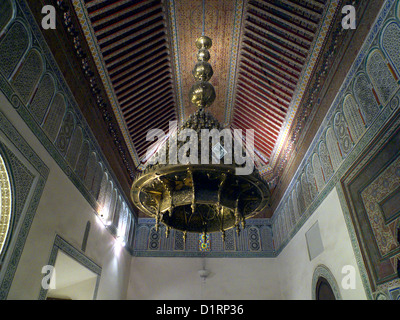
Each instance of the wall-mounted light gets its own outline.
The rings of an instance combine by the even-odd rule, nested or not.
[[[122,247],[124,247],[126,244],[126,242],[125,242],[123,237],[121,236],[117,236],[116,238],[116,242]]]
[[[108,227],[111,223],[108,218],[109,214],[109,210],[105,207],[101,207],[98,211],[98,217],[102,224],[106,227]]]

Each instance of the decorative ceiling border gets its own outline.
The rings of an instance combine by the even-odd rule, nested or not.
[[[185,120],[185,110],[183,101],[182,82],[180,66],[179,44],[178,41],[178,30],[176,20],[176,11],[175,0],[166,0],[167,7],[168,11],[168,17],[169,21],[168,26],[168,31],[170,32],[172,45],[172,50],[171,54],[173,58],[174,69],[176,90],[177,100],[176,98],[177,108],[178,120],[180,124],[183,124]]]
[[[94,31],[91,25],[89,16],[85,6],[82,0],[71,0],[77,17],[83,32],[94,62],[96,66],[101,79],[118,123],[130,154],[136,166],[140,165],[140,161],[132,141],[129,135],[126,123],[122,115],[117,98],[109,77],[101,51],[98,45]]]
[[[230,58],[228,78],[228,82],[226,98],[225,115],[225,120],[224,127],[227,127],[231,122],[234,103],[234,96],[236,86],[238,61],[239,49],[240,44],[239,44],[241,32],[241,24],[244,12],[244,0],[236,0],[234,17],[235,16],[232,35],[232,41]]]
[[[287,115],[274,148],[271,154],[270,163],[273,168],[276,164],[290,129],[306,90],[308,84],[312,76],[314,68],[316,64],[326,38],[329,32],[330,26],[335,16],[336,11],[341,0],[331,0],[329,7],[326,11],[322,22],[319,28],[318,35],[314,43],[312,53],[308,56],[307,67],[303,70],[300,83],[297,87]]]

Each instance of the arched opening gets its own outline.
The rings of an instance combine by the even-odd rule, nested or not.
[[[332,289],[328,281],[323,277],[319,277],[317,282],[316,289],[316,300],[336,300],[336,298]]]

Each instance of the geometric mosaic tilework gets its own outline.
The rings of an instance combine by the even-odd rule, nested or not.
[[[254,227],[250,227],[248,230],[248,242],[249,240],[248,246],[250,251],[260,251],[261,249],[260,240],[260,236],[258,228]]]
[[[385,57],[382,52],[381,53],[382,48],[374,48],[370,53],[366,62],[366,71],[378,95],[378,98],[382,105],[386,105],[393,93],[397,90],[398,86],[397,81],[397,76],[393,72],[393,66],[387,63]],[[398,43],[399,39],[392,39]]]
[[[365,264],[368,279],[375,299],[389,298],[388,289],[400,286],[397,272],[400,256],[399,251],[400,245],[398,232],[400,224],[400,211],[398,206],[400,195],[400,154],[398,146],[400,142],[399,128],[400,124],[400,114],[398,111],[391,121],[390,130],[383,130],[369,151],[358,159],[357,164],[348,171],[342,181],[343,188],[348,204],[350,215],[354,225],[355,232]]]
[[[62,94],[58,93],[55,95],[47,113],[42,127],[45,132],[48,136],[51,141],[54,142],[56,138],[60,128],[64,115],[66,111],[66,104],[65,99]]]
[[[357,104],[352,94],[348,94],[343,101],[343,112],[345,117],[348,121],[349,134],[350,134],[354,142],[357,142],[362,135],[365,129],[366,124],[364,119],[362,115],[362,112],[360,108]]]
[[[200,234],[199,237],[199,250],[202,252],[209,252],[210,250],[210,235],[208,234]]]
[[[377,178],[367,187],[361,192],[361,197],[373,231],[379,251],[382,256],[386,255],[391,251],[399,247],[400,245],[397,240],[397,234],[392,230],[396,230],[396,222],[387,223],[392,219],[392,215],[387,215],[380,204],[385,202],[386,197],[393,196],[392,192],[400,187],[400,156]],[[398,202],[396,205],[394,216],[398,214]]]
[[[29,191],[34,181],[35,176],[29,170],[7,146],[0,144],[0,148],[5,151],[3,152],[7,157],[7,161],[12,173],[13,177],[12,181],[14,186],[18,186],[15,189],[15,193],[13,196],[18,200],[14,202],[13,215],[13,227],[15,227],[18,223],[23,211],[23,207],[24,207],[29,195]]]
[[[33,92],[34,91],[43,71],[43,63],[42,59],[40,55],[36,50],[32,49],[27,55],[21,63],[21,67],[12,78],[11,83],[15,90],[19,95],[23,103],[26,104],[30,99]],[[8,55],[13,54],[13,47],[12,52],[8,51]]]
[[[21,23],[16,22],[11,25],[7,34],[3,35],[2,39],[0,43],[0,70],[5,77],[9,78],[28,48],[29,42],[27,30]],[[2,30],[4,33],[4,29],[7,24],[2,26]],[[7,54],[11,50],[13,53],[13,55]]]
[[[269,219],[250,219],[246,220],[246,228],[240,232],[239,237],[234,229],[227,230],[225,233],[225,241],[223,241],[220,232],[207,233],[205,240],[203,234],[193,233],[187,233],[186,242],[183,237],[183,232],[172,229],[167,238],[165,234],[165,226],[161,224],[157,232],[154,226],[156,220],[149,218],[139,218],[134,242],[133,256],[169,256],[194,257],[198,256],[217,257],[273,257],[274,255],[271,228],[269,224]]]
[[[375,92],[372,86],[369,81],[367,75],[363,72],[359,72],[356,76],[354,80],[353,87],[354,96],[357,104],[359,106],[366,121],[366,125],[369,126],[373,121],[379,112],[380,108],[379,107],[379,103],[377,100]]]
[[[349,128],[347,124],[347,120],[343,114],[342,112],[337,112],[333,121],[334,126],[334,130],[336,134],[337,140],[338,140],[342,157],[346,157],[347,155],[350,151],[353,146],[353,140],[350,134]]]
[[[12,3],[9,1],[1,1],[0,6],[0,12],[2,13],[0,17],[0,29],[1,29],[11,20],[13,12]]]
[[[400,48],[398,45],[397,40],[400,36],[400,26],[397,20],[392,20],[386,27],[382,36],[382,47],[391,64],[396,71],[399,76],[400,74]]]
[[[47,74],[41,78],[37,91],[37,92],[34,96],[30,105],[30,110],[32,114],[38,123],[42,124],[45,114],[54,94],[55,89],[55,85],[54,80],[51,75]]]
[[[318,175],[319,172],[318,171],[320,171],[319,168],[316,169],[319,169],[315,173],[312,163],[312,160],[314,159],[310,159],[306,167],[306,172],[309,186],[310,194],[311,198],[313,198],[317,195],[318,191],[317,186],[316,174]],[[287,203],[285,206],[287,207]]]
[[[160,248],[160,234],[161,232],[156,231],[155,227],[154,227],[152,228],[151,228],[149,236],[148,249],[151,250],[159,250]]]
[[[325,182],[325,177],[321,164],[319,155],[315,153],[312,158],[312,165],[313,165],[315,181],[317,186],[317,192],[323,189]]]
[[[388,290],[391,300],[400,300],[400,286],[398,287],[391,288]]]

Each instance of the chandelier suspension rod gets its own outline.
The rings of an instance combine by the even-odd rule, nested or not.
[[[202,22],[203,20],[202,25],[202,36],[206,35],[205,34],[205,0],[202,0],[202,10],[203,12],[202,13],[203,15],[202,20],[203,18]]]

